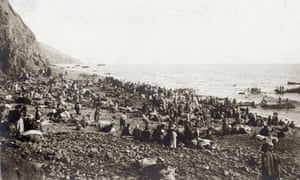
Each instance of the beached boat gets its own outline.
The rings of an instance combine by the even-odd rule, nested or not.
[[[294,82],[288,81],[288,83],[286,84],[291,85],[300,85],[300,82]]]
[[[236,105],[241,106],[248,106],[255,107],[256,106],[254,101],[252,102],[240,102]]]
[[[287,103],[279,103],[269,104],[265,103],[261,104],[261,107],[265,109],[291,109],[295,108],[295,105],[289,102],[285,102]]]

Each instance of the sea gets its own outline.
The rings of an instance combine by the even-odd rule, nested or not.
[[[286,120],[292,120],[300,127],[300,93],[289,93],[281,95],[276,94],[274,90],[275,89],[280,86],[284,86],[286,88],[293,88],[298,86],[296,85],[288,85],[287,81],[300,82],[300,64],[221,64],[173,65],[119,65],[85,64],[72,65],[68,64],[60,64],[58,65],[66,70],[76,71],[84,73],[95,74],[102,76],[112,76],[121,80],[135,82],[142,82],[169,88],[193,88],[197,94],[207,96],[214,96],[222,98],[227,97],[232,99],[233,98],[243,102],[253,101],[256,103],[260,103],[263,98],[273,102],[277,101],[279,97],[282,99],[286,99],[299,102],[295,109],[266,110],[259,107],[251,108],[251,111],[266,116],[271,115],[275,112],[279,113],[279,118]],[[257,88],[261,89],[261,94],[255,94],[247,93],[249,88]],[[89,66],[84,68],[83,66]]]

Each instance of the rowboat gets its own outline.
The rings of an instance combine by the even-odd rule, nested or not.
[[[300,85],[300,82],[294,82],[288,81],[287,84],[290,85]]]
[[[281,89],[280,88],[278,89],[273,90],[278,94],[291,93],[300,93],[300,86],[296,88],[285,89],[287,90]]]
[[[261,107],[265,109],[291,109],[295,108],[295,105],[291,103],[287,102],[285,103],[277,103],[271,104],[265,103],[261,104]]]

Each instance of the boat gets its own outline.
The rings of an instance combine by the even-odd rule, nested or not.
[[[252,102],[240,102],[236,105],[241,106],[248,106],[255,107],[256,106],[254,101]]]
[[[300,85],[299,87],[287,89],[285,91],[284,88],[279,88],[275,89],[275,91],[277,94],[292,93],[300,93]]]
[[[286,92],[289,93],[300,93],[300,86],[296,88],[287,89]]]
[[[82,68],[89,68],[89,66],[82,66]]]
[[[300,85],[300,82],[294,82],[288,81],[287,84],[290,85]]]
[[[105,66],[105,64],[97,64],[97,66]]]
[[[261,104],[261,107],[265,109],[291,109],[295,108],[295,105],[289,102],[285,102],[287,103],[276,103],[272,104],[266,103]]]

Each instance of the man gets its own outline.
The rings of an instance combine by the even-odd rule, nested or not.
[[[132,134],[135,140],[140,140],[142,135],[142,132],[140,128],[139,129],[139,124],[136,124],[136,125],[135,129],[134,129]]]
[[[123,112],[120,118],[120,129],[122,132],[124,128],[126,123],[127,117],[126,113],[124,112]]]
[[[129,127],[130,129],[130,124],[127,124],[123,129],[121,135],[122,136],[131,136],[130,131]]]
[[[94,114],[94,120],[95,122],[99,122],[100,118],[100,108],[98,107],[96,107],[96,110]]]
[[[170,147],[172,148],[176,148],[177,146],[177,137],[176,126],[173,124],[170,129]]]
[[[36,106],[35,119],[37,121],[39,121],[41,118],[41,113],[38,106]]]
[[[77,115],[81,115],[80,111],[81,109],[81,104],[78,102],[76,102],[75,105],[74,109],[75,109]]]

